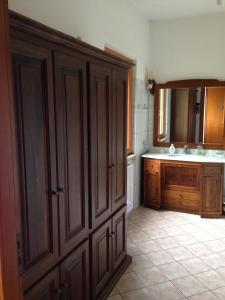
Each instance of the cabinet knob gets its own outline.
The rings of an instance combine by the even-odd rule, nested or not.
[[[51,194],[58,197],[59,194],[58,191],[53,190],[52,189]]]
[[[62,283],[61,286],[63,288],[68,288],[69,286],[70,285],[66,282],[64,283]]]
[[[56,289],[58,290],[54,290],[54,293],[59,295],[63,292],[62,291],[61,289]]]
[[[65,189],[61,187],[58,187],[58,192],[61,193],[65,193]]]

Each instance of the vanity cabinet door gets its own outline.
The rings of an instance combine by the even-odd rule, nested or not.
[[[148,159],[145,159],[144,164],[144,204],[147,206],[158,209],[161,207],[161,202],[160,181],[160,163],[156,161]]]
[[[214,167],[205,166],[203,170],[202,190],[202,194],[201,205],[200,213],[202,217],[213,217],[220,216],[222,213],[222,205],[223,199],[222,195],[223,191],[223,179],[222,181],[223,168],[222,166],[218,167]],[[219,171],[220,168],[220,171],[221,175],[212,175]]]

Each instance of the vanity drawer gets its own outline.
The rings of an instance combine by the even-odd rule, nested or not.
[[[203,174],[209,176],[218,176],[222,174],[222,167],[220,166],[211,166],[207,165],[209,166],[204,166],[203,169]]]
[[[150,173],[151,174],[156,174],[154,173],[159,172],[160,168],[160,162],[158,161],[149,159],[145,159],[144,162],[144,170]]]
[[[200,193],[198,192],[188,192],[176,190],[164,190],[163,193],[163,207],[169,209],[175,209],[183,211],[191,212],[195,212],[197,213],[199,212],[200,202]]]

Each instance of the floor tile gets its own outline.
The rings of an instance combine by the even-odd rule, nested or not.
[[[207,289],[205,285],[204,285],[198,280],[193,276],[188,276],[190,277],[186,277],[173,280],[174,285],[187,297],[191,297],[190,296],[205,292]]]
[[[212,270],[210,271],[204,272],[196,275],[196,279],[197,277],[199,281],[204,284],[208,287],[208,289],[212,290],[220,287],[225,286],[225,278],[224,278],[219,274],[216,272]]]
[[[141,231],[139,232],[129,233],[128,236],[131,241],[136,242],[143,241],[147,241],[149,240],[149,236],[145,233]]]
[[[189,250],[194,256],[201,256],[199,257],[210,254],[213,252],[211,250],[207,248],[204,244],[200,243],[196,243],[198,244],[188,245],[184,247]]]
[[[127,251],[129,255],[134,256],[138,255],[143,254],[142,250],[133,243],[129,243],[127,246]]]
[[[132,257],[132,262],[129,267],[132,271],[136,271],[141,270],[152,267],[153,265],[153,264],[150,259],[147,259],[149,258],[145,255],[143,254],[141,255],[137,255]]]
[[[109,297],[118,295],[119,293],[118,289],[115,287],[110,294]]]
[[[225,266],[225,260],[223,260],[221,256],[219,254],[215,253],[214,253],[212,254],[211,254],[204,256],[201,257],[201,260],[211,267],[212,269],[216,269],[220,267]]]
[[[178,241],[171,237],[166,237],[168,238],[157,239],[156,242],[161,248],[165,250],[166,249],[175,248],[180,246],[180,243]]]
[[[151,260],[153,264],[157,266],[158,265],[160,265],[172,262],[174,261],[173,257],[166,251],[164,250],[162,251],[154,252],[146,254],[147,257]]]
[[[158,267],[151,267],[153,268],[145,269],[140,271],[136,271],[135,274],[145,283],[149,286],[150,285],[161,283],[168,281],[167,277],[160,271]]]
[[[168,283],[164,283],[152,286],[148,288],[152,293],[154,297],[158,300],[176,300],[185,299],[184,295],[170,282],[166,282]]]
[[[190,275],[190,273],[186,270],[177,262],[174,262],[167,264],[160,266],[159,265],[159,270],[170,280],[171,280],[183,277]]]
[[[157,230],[153,230],[145,231],[147,230],[143,231],[146,233],[144,234],[147,234],[149,238],[153,239],[157,239],[161,238],[168,237],[168,235],[165,230],[161,229],[155,229]]]
[[[117,284],[116,288],[118,289],[120,293],[121,293],[130,292],[128,291],[139,289],[145,287],[145,285],[136,274],[132,273],[124,274]]]
[[[211,292],[210,291],[200,294],[192,296],[187,299],[191,300],[218,300],[218,298]]]
[[[211,270],[210,269],[210,267],[206,264],[200,260],[201,259],[194,257],[196,258],[193,258],[185,260],[179,262],[186,270],[192,274],[196,274]]]
[[[172,236],[180,235],[184,234],[184,231],[179,228],[179,227],[175,225],[173,226],[167,227],[164,229],[167,233],[168,235],[174,237]]]
[[[137,243],[137,247],[144,253],[146,253],[158,251],[162,250],[162,249],[158,243],[155,240],[151,240],[146,242],[141,242]]]
[[[177,261],[178,261],[191,258],[193,257],[193,254],[185,248],[183,247],[177,247],[179,248],[169,249],[168,248],[168,253]]]
[[[223,287],[213,290],[213,293],[219,298],[217,299],[224,300],[225,298],[225,287]]]
[[[225,250],[225,240],[223,239],[221,240],[216,240],[204,242],[204,245],[209,249],[214,252],[218,252],[223,251]]]
[[[115,295],[117,296],[111,296],[106,299],[108,300],[123,300],[123,298],[119,295]]]
[[[225,278],[225,267],[221,267],[223,268],[219,268],[215,270],[216,272]]]
[[[189,234],[184,234],[182,235],[177,235],[173,237],[176,241],[178,241],[181,246],[192,245],[198,243],[198,242],[194,237]]]
[[[211,235],[203,231],[197,231],[199,232],[194,232],[190,234],[199,242],[204,242],[209,241],[214,239]]]
[[[122,294],[122,296],[123,300],[157,300],[152,294],[150,291],[145,288],[141,289],[140,289],[133,291],[132,291],[128,293]]]
[[[193,224],[189,223],[189,224],[180,225],[180,228],[186,233],[191,233],[198,232],[199,230],[199,228]]]

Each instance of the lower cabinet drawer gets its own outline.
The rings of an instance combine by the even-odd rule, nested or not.
[[[24,295],[24,300],[79,300],[89,300],[90,296],[89,291],[90,291],[89,268],[89,241],[85,242],[77,248],[58,265],[54,270],[49,273],[30,290]]]
[[[199,213],[200,203],[200,193],[198,192],[188,192],[176,190],[164,190],[163,193],[163,206],[164,208],[182,210],[192,212]]]

